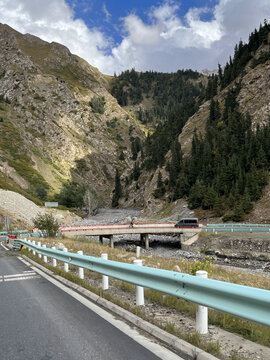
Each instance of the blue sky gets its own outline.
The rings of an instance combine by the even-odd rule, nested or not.
[[[166,72],[171,72],[189,68],[199,71],[203,69],[216,69],[219,62],[223,66],[233,52],[234,46],[241,39],[246,42],[249,34],[265,20],[270,21],[270,0],[159,0],[47,0],[0,0],[0,21],[9,25],[22,33],[30,33],[50,42],[55,41],[61,43],[69,48],[71,52],[80,56],[106,74],[119,73],[124,70],[134,68],[138,71],[152,70]]]

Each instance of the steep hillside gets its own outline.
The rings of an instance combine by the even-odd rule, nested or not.
[[[65,46],[55,43],[48,43],[30,34],[22,35],[6,25],[0,25],[0,188],[18,191],[27,196],[42,200],[53,199],[55,194],[61,190],[64,182],[68,180],[86,185],[108,204],[110,204],[116,167],[124,174],[131,169],[131,143],[135,137],[145,136],[132,117],[122,109],[108,91],[108,78],[79,57],[72,55]]]
[[[139,73],[132,69],[114,77],[105,76],[82,59],[70,53],[65,46],[55,43],[49,43],[29,34],[23,35],[4,25],[0,25],[0,188],[15,191],[40,203],[45,200],[57,200],[70,207],[90,203],[92,198],[109,206],[113,201],[113,205],[144,207],[144,214],[151,216],[162,209],[164,217],[171,213],[193,215],[192,208],[199,217],[221,217],[236,221],[253,217],[260,219],[265,217],[269,194],[268,178],[270,166],[270,92],[269,88],[270,72],[270,26],[265,22],[263,26],[251,33],[247,44],[239,43],[235,48],[235,53],[222,70],[219,65],[217,74],[206,76],[190,70],[181,70],[171,74],[151,72]],[[85,191],[88,197],[83,200]]]
[[[150,157],[151,161],[164,141],[171,144],[164,161],[160,162],[151,168],[148,166],[149,154],[147,159],[143,159],[139,167],[140,173],[137,183],[137,195],[145,199],[145,213],[150,214],[166,207],[168,212],[175,211],[185,198],[190,208],[195,210],[200,217],[222,217],[225,219],[238,221],[254,217],[264,219],[262,206],[268,203],[261,198],[270,193],[265,186],[268,182],[270,162],[269,144],[270,140],[269,107],[270,91],[268,86],[270,78],[270,25],[265,22],[264,26],[250,34],[249,42],[245,45],[241,41],[235,48],[235,53],[223,69],[219,66],[218,74],[209,76],[206,89],[199,97],[202,103],[197,102],[199,109],[178,129],[177,142],[170,132],[162,132],[158,128],[146,142],[144,150],[146,154],[149,143],[158,139]],[[181,123],[182,119],[178,112],[175,120]],[[172,124],[167,120],[168,126]]]

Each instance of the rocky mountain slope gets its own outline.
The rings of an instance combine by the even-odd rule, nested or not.
[[[154,118],[159,112],[160,124],[168,122],[167,128],[161,126],[161,130],[169,129],[171,121],[177,132],[184,158],[189,157],[194,130],[204,137],[207,120],[210,112],[210,100],[204,101],[207,82],[206,76],[188,71],[180,71],[175,74],[155,74],[150,72],[138,75],[133,71],[125,73],[135,84],[127,86],[125,77],[115,91],[119,94],[127,93],[130,101],[134,102],[134,106],[121,107],[108,90],[112,91],[112,85],[116,80],[102,74],[78,56],[72,55],[65,46],[55,43],[48,43],[30,34],[22,35],[6,25],[0,25],[0,188],[19,192],[31,199],[54,200],[56,194],[60,192],[66,181],[83,184],[98,195],[106,205],[110,205],[115,181],[115,173],[117,168],[121,176],[122,188],[119,204],[124,207],[144,207],[143,214],[149,216],[156,214],[163,208],[164,212],[159,216],[166,217],[175,214],[175,220],[181,215],[193,215],[183,198],[171,203],[155,198],[152,194],[157,187],[159,171],[165,184],[169,182],[168,165],[172,157],[170,150],[165,157],[164,165],[158,164],[157,169],[143,166],[143,141],[145,136],[140,123],[136,118],[141,116],[144,128],[158,128]],[[241,113],[250,115],[254,132],[257,125],[267,124],[270,113],[270,92],[268,84],[270,79],[270,62],[269,57],[270,35],[267,41],[252,53],[252,59],[246,63],[240,76],[236,77],[228,86],[220,87],[213,99],[218,102],[222,112],[225,105],[227,93],[241,80],[241,86],[237,99]],[[194,115],[183,120],[183,114],[187,113],[184,100],[181,115],[178,108],[177,98],[172,100],[173,89],[179,91],[178,98],[182,98],[181,90],[191,95],[189,108],[192,104]],[[265,217],[269,194],[266,186],[263,198],[254,207],[253,215],[257,221]],[[166,115],[170,104],[176,109],[172,117]],[[168,80],[163,89],[158,82],[158,76]],[[156,145],[160,148],[164,145],[157,141]],[[157,100],[152,97],[154,93],[158,94]],[[150,87],[148,79],[153,77],[152,82]],[[136,89],[138,81],[143,81]],[[162,109],[162,100],[166,106]],[[121,96],[122,102],[127,101]],[[136,93],[135,103],[133,97]]]
[[[269,122],[270,116],[270,91],[269,87],[270,75],[270,62],[269,58],[270,48],[270,36],[268,33],[268,41],[259,48],[245,67],[241,75],[236,78],[230,85],[221,90],[214,96],[214,100],[219,102],[222,111],[225,106],[225,100],[230,89],[234,88],[236,83],[241,83],[240,91],[237,97],[237,101],[239,105],[239,111],[244,115],[249,114],[252,122],[252,129],[256,132],[257,125],[263,126]],[[202,103],[198,111],[192,116],[188,120],[184,126],[178,138],[185,159],[190,156],[193,136],[195,129],[199,137],[204,138],[206,125],[210,112],[210,100]],[[142,180],[145,184],[146,204],[145,213],[149,214],[160,211],[164,206],[164,202],[153,198],[152,194],[157,185],[158,177],[158,173],[161,172],[163,180],[169,177],[165,166],[156,170],[149,181]],[[269,218],[268,214],[270,209],[269,185],[264,188],[262,199],[255,203],[253,211],[247,216],[246,220],[257,222],[267,221]],[[171,205],[172,211],[178,211],[179,204],[183,205],[183,198]],[[212,213],[197,211],[197,216],[208,218]],[[171,159],[171,152],[169,151],[166,156],[167,161]],[[268,58],[268,60],[260,62],[260,58]]]
[[[121,108],[107,90],[109,85],[109,79],[82,59],[70,53],[66,47],[57,43],[48,43],[30,34],[22,35],[6,25],[0,25],[0,188],[18,191],[28,196],[32,195],[36,198],[46,197],[45,190],[52,200],[56,192],[60,191],[63,183],[67,180],[79,182],[87,185],[95,191],[106,204],[110,202],[116,167],[123,173],[128,172],[130,168],[131,146],[131,136],[144,136],[134,119]],[[94,99],[101,108],[89,104]],[[121,161],[118,157],[122,153]]]

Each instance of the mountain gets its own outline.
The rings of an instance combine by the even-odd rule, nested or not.
[[[247,45],[241,41],[235,47],[234,56],[229,58],[224,68],[218,65],[218,71],[207,75],[190,70],[180,70],[175,73],[137,72],[133,69],[112,77],[104,75],[60,44],[46,42],[30,34],[22,35],[6,25],[0,25],[0,188],[19,192],[38,203],[55,200],[69,207],[81,207],[84,202],[90,206],[92,200],[108,205],[142,207],[146,215],[168,216],[173,213],[175,218],[179,218],[180,214],[189,215],[195,214],[201,218],[215,217],[224,220],[237,221],[255,218],[259,221],[266,218],[268,212],[270,155],[269,89],[270,69],[270,26],[266,22],[251,33]]]
[[[259,216],[258,204],[266,204],[262,197],[268,196],[268,180],[270,164],[270,138],[269,107],[270,91],[268,86],[270,73],[270,25],[266,22],[250,34],[248,43],[239,42],[235,47],[234,56],[230,58],[223,69],[219,64],[217,74],[211,74],[206,81],[200,78],[200,95],[195,93],[183,103],[194,103],[183,111],[172,104],[166,108],[167,118],[160,122],[146,141],[143,150],[145,156],[137,166],[142,177],[137,179],[137,187],[145,201],[145,212],[150,214],[161,209],[172,209],[186,199],[190,208],[195,210],[199,217],[220,217],[224,220],[237,221],[247,220],[254,212],[259,221],[266,216]],[[124,83],[121,89],[121,78],[116,94],[128,93],[131,85]],[[141,102],[136,104],[137,108],[144,104],[144,93]],[[155,100],[151,95],[147,102]],[[177,99],[177,105],[182,102]],[[182,82],[180,87],[185,88]]]
[[[144,134],[135,118],[122,109],[108,91],[111,78],[102,74],[84,60],[73,54],[64,46],[55,42],[49,43],[29,34],[23,35],[6,25],[0,24],[0,188],[19,192],[38,203],[45,200],[52,200],[70,197],[79,192],[87,189],[105,204],[110,205],[116,168],[123,174],[131,170],[131,145],[135,138],[144,138]],[[76,200],[74,204],[62,201],[66,205],[76,206]]]

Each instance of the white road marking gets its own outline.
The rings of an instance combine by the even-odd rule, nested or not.
[[[35,271],[31,270],[33,271],[27,271],[27,273],[17,274],[4,275],[0,275],[0,282],[4,282],[15,281],[27,280],[36,278],[40,278],[40,274],[39,276]]]
[[[5,250],[9,251],[9,250],[2,242],[1,245]]]
[[[28,279],[40,278],[40,276],[38,275],[34,276],[30,276],[24,277],[12,278],[4,279],[4,282],[13,281],[30,280]]]
[[[29,274],[24,274],[24,273],[22,274],[18,274],[4,275],[4,278],[21,277],[29,276],[27,275]],[[30,272],[32,273],[28,275],[33,275],[37,274],[33,271]]]

